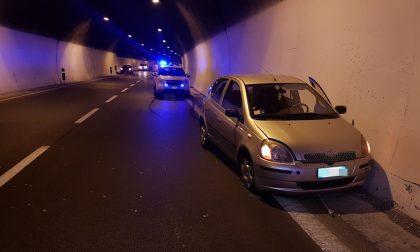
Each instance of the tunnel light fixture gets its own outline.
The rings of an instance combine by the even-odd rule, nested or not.
[[[153,51],[155,49],[152,48],[149,50]]]
[[[132,38],[132,35],[129,34],[128,37],[131,38]]]
[[[158,32],[161,32],[164,31],[160,28],[157,29]]]
[[[142,44],[140,45],[144,47],[146,45],[144,43],[140,43]]]
[[[154,4],[157,4],[161,2],[158,0],[152,0],[153,5]]]
[[[109,17],[105,16],[103,18],[104,21],[110,21]]]
[[[161,42],[165,43],[168,41],[164,40]]]
[[[170,49],[170,46],[167,46],[168,49]]]

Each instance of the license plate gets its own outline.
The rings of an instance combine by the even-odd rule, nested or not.
[[[171,89],[177,89],[179,87],[176,86],[172,86]]]
[[[343,177],[348,176],[348,170],[346,166],[339,166],[337,167],[319,168],[318,170],[317,177],[323,179],[321,178],[339,177]]]

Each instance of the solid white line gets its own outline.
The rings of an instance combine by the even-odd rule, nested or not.
[[[36,150],[6,172],[1,176],[0,177],[0,188],[15,176],[27,166],[31,163],[51,147],[49,146],[42,146]]]
[[[317,244],[323,251],[350,251],[350,249],[345,245],[324,225],[318,220],[314,214],[309,213],[308,209],[303,205],[299,201],[299,199],[293,199],[286,197],[282,197],[276,196],[275,199],[302,228]]]
[[[99,108],[96,108],[92,110],[82,117],[75,122],[76,124],[80,124],[82,123],[91,116],[99,110]]]
[[[123,93],[127,91],[129,89],[127,88],[124,89],[120,92]]]
[[[116,96],[113,96],[106,101],[105,103],[110,103],[111,102],[118,97],[118,95],[114,95]]]

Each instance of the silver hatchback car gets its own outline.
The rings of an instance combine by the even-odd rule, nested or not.
[[[362,185],[371,169],[370,162],[371,158],[369,144],[361,133],[339,115],[346,112],[346,106],[333,107],[329,99],[316,81],[310,77],[311,86],[298,78],[287,76],[254,75],[235,75],[220,78],[211,86],[203,104],[203,112],[200,118],[200,138],[202,147],[208,147],[209,142],[214,143],[228,156],[237,162],[240,168],[240,177],[246,187],[250,189],[279,191],[296,193],[303,192],[315,192],[345,189]]]

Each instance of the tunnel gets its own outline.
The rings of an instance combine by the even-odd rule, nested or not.
[[[0,0],[0,124],[1,132],[0,174],[4,174],[36,146],[32,142],[63,138],[68,135],[93,146],[98,145],[98,153],[109,158],[106,162],[116,169],[120,166],[112,161],[114,148],[121,150],[128,146],[124,166],[132,167],[134,162],[151,162],[147,154],[142,161],[132,161],[130,146],[137,140],[148,144],[140,152],[162,147],[161,153],[172,150],[193,166],[200,153],[191,158],[186,154],[196,147],[165,147],[165,141],[183,130],[187,115],[173,110],[201,109],[192,101],[175,98],[157,108],[145,93],[140,95],[144,109],[118,108],[118,113],[130,113],[130,120],[116,114],[111,121],[92,128],[91,132],[100,132],[105,139],[98,139],[66,126],[63,114],[76,113],[71,109],[78,106],[70,100],[76,96],[86,104],[98,99],[118,100],[117,95],[110,98],[87,89],[87,85],[101,85],[92,82],[105,78],[104,89],[111,90],[118,88],[111,82],[115,78],[135,89],[143,81],[120,75],[124,65],[131,65],[141,77],[144,72],[137,70],[144,61],[151,73],[157,70],[161,61],[172,62],[182,66],[189,77],[189,83],[195,99],[206,96],[214,82],[220,77],[239,74],[290,75],[309,83],[309,77],[316,79],[328,95],[333,105],[346,105],[348,111],[341,116],[364,135],[372,151],[371,170],[364,184],[356,194],[375,207],[378,212],[385,212],[390,216],[406,216],[416,244],[413,250],[420,249],[418,225],[420,218],[420,172],[417,167],[420,139],[420,129],[416,126],[420,121],[420,102],[416,98],[420,93],[420,62],[417,56],[420,48],[420,31],[416,25],[419,20],[420,2],[415,1],[285,0],[240,0],[236,1],[208,0],[125,0],[66,0],[58,1]],[[92,246],[83,246],[72,240],[56,246],[40,245],[38,239],[48,244],[48,239],[33,236],[19,247],[19,241],[9,240],[5,249],[30,250],[33,242],[35,249],[49,249],[137,250],[148,249],[201,250],[200,243],[206,244],[206,249],[231,250],[250,246],[247,241],[240,246],[238,241],[222,231],[236,225],[224,222],[218,230],[217,222],[208,224],[221,233],[211,236],[214,242],[202,241],[205,227],[193,230],[193,223],[180,224],[175,219],[157,218],[157,222],[177,223],[168,227],[174,228],[174,244],[169,237],[149,236],[145,243],[153,246],[134,246],[135,234],[128,238],[134,247],[118,245],[125,233],[117,228],[114,232],[92,231],[88,224],[74,229],[84,233],[94,232],[92,239],[121,239],[108,247],[103,247],[100,240],[95,240]],[[24,211],[13,199],[27,197],[26,190],[34,196],[56,190],[46,178],[43,185],[33,185],[22,178],[19,185],[0,179],[0,198],[5,199],[3,207],[15,212]],[[43,207],[38,205],[40,214],[29,214],[35,223],[44,223],[32,229],[54,227],[51,233],[58,232],[71,236],[71,228],[77,221],[60,222],[58,213],[45,217]],[[203,185],[195,181],[191,186],[211,188],[202,196],[214,201],[218,200],[239,212],[241,206],[231,206],[236,199],[220,199],[223,194],[210,194],[216,186],[229,188],[231,182],[211,180],[212,184]],[[81,147],[50,157],[58,165],[72,166],[71,157],[79,150],[84,157],[93,150]],[[98,192],[88,186],[84,194],[100,193],[98,201],[114,196],[124,199],[130,196],[118,194],[118,189],[133,186],[120,181],[113,188],[114,192]],[[102,214],[100,218],[89,219],[88,213],[83,213],[83,204],[92,205],[90,201],[80,200],[75,208],[86,223],[107,222],[113,214]],[[50,121],[50,117],[57,117],[58,123],[45,126],[48,137],[26,138],[22,131],[37,134],[39,121]],[[108,137],[110,127],[118,127],[135,135],[126,142]],[[222,214],[235,215],[228,211],[224,213],[222,204],[212,215],[203,211],[192,223],[208,220]],[[54,192],[54,203],[59,205],[72,197],[68,187],[61,193]],[[50,90],[62,90],[67,94],[54,97],[55,91],[51,92],[52,105],[47,107],[39,96],[48,94]],[[216,150],[214,165],[230,167],[230,160]],[[51,162],[50,177],[66,185],[66,180]],[[147,109],[156,116],[156,123],[133,115]],[[128,227],[130,218],[119,217],[109,221],[108,228],[118,227],[118,220]],[[270,226],[254,236],[255,240],[264,241],[264,232],[275,232],[276,228]],[[45,117],[34,114],[36,104],[49,110]],[[189,184],[174,171],[166,171],[180,183]],[[292,246],[286,250],[314,249],[306,240],[301,248]],[[144,220],[139,223],[152,232],[159,232]],[[162,200],[169,212],[177,204]],[[359,250],[351,240],[344,244],[351,250]],[[176,188],[179,185],[166,177],[163,182]],[[181,189],[189,199],[194,189]],[[234,239],[233,243],[217,243],[218,239]],[[182,138],[175,136],[176,141],[189,143],[189,137]],[[150,175],[150,181],[165,174],[167,166],[163,173]],[[221,171],[205,171],[205,173],[228,173],[229,167]],[[27,116],[29,123],[22,126],[17,123]],[[181,235],[183,230],[190,230],[189,240]],[[197,124],[191,135],[198,135],[198,119],[194,119]],[[99,159],[89,165],[99,167],[103,165]],[[85,175],[81,169],[70,179]],[[81,89],[80,94],[69,90],[74,86]],[[255,217],[246,224],[251,226],[260,218]],[[268,210],[267,216],[274,218],[277,214]],[[143,135],[154,135],[156,143]],[[272,237],[267,237],[267,244],[275,243]],[[273,250],[273,247],[263,245],[260,249]],[[49,167],[49,161],[35,168]],[[300,239],[288,233],[286,239]],[[316,195],[303,200],[319,199]],[[28,198],[22,205],[32,204]],[[17,176],[24,176],[28,167]],[[200,200],[203,209],[209,206]],[[265,207],[273,207],[273,203],[266,203]],[[157,214],[166,214],[163,210],[157,210]],[[109,143],[116,147],[103,148]],[[181,202],[189,200],[184,198],[176,198]],[[120,96],[131,91],[124,89]],[[156,197],[170,197],[157,193]],[[143,210],[135,208],[136,215]],[[13,226],[11,221],[3,227]],[[166,186],[158,183],[157,188]],[[251,203],[250,209],[257,208]]]

